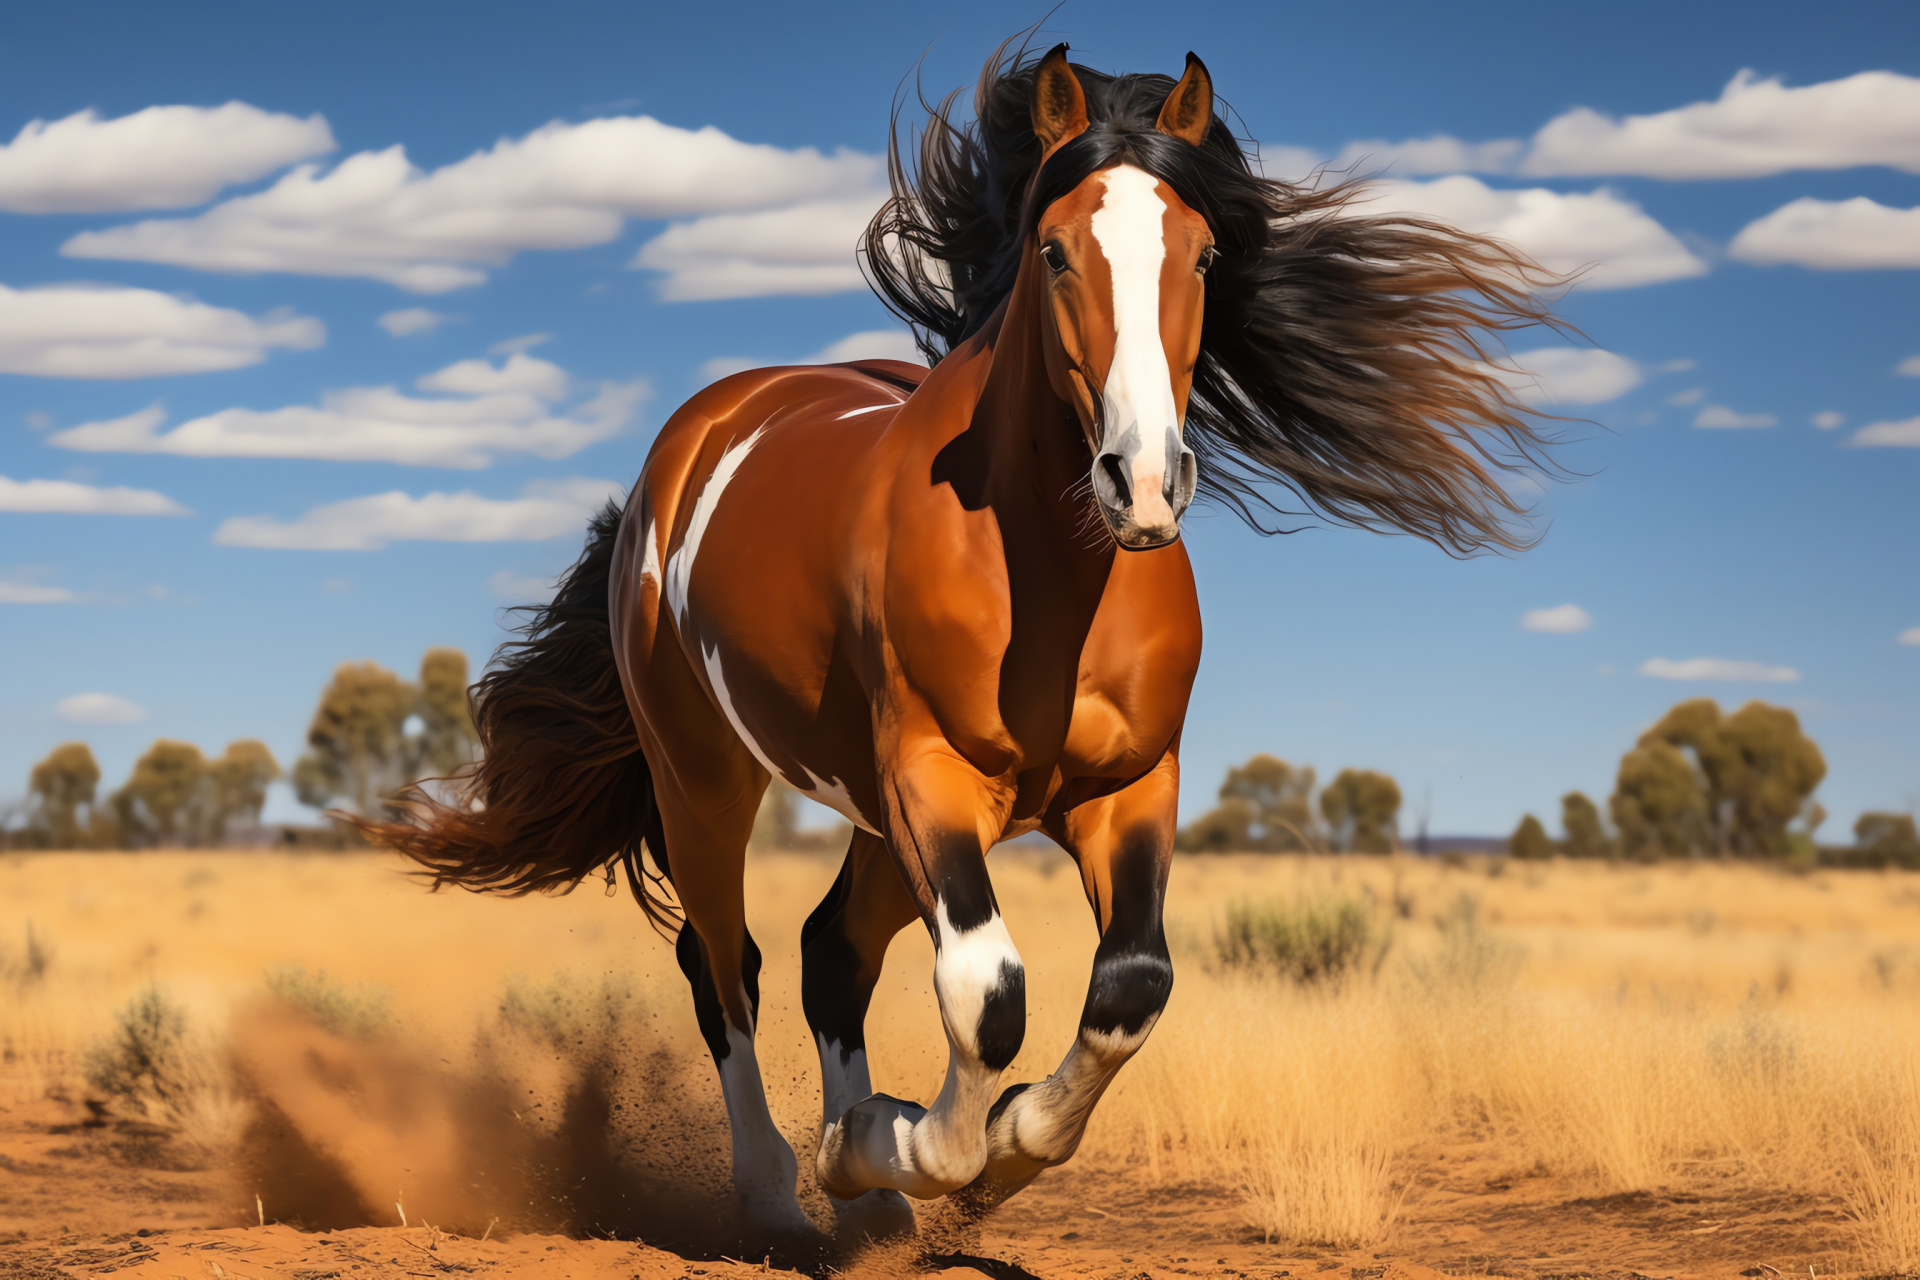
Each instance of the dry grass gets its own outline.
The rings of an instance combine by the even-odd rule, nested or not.
[[[1920,1268],[1920,875],[1854,872],[1791,876],[1752,866],[1461,865],[1381,858],[1183,858],[1168,903],[1179,977],[1167,1016],[1098,1112],[1079,1160],[1133,1166],[1156,1180],[1209,1182],[1239,1189],[1251,1224],[1275,1239],[1353,1243],[1390,1239],[1396,1210],[1432,1152],[1458,1141],[1494,1142],[1513,1165],[1582,1180],[1599,1193],[1711,1183],[1841,1194],[1856,1216],[1859,1265],[1887,1271]],[[112,1038],[117,1011],[154,983],[184,1011],[194,1035],[218,1040],[233,1013],[272,981],[291,988],[320,971],[370,1009],[390,990],[392,1018],[412,1035],[458,1047],[501,1016],[503,992],[547,989],[564,970],[582,991],[613,979],[648,1012],[647,1043],[692,1056],[700,1043],[672,956],[629,902],[607,900],[590,885],[568,898],[507,901],[451,893],[429,898],[377,856],[169,854],[9,855],[0,859],[0,1090],[83,1092],[88,1050]],[[798,1006],[798,926],[834,876],[833,857],[771,854],[750,864],[750,920],[767,956],[762,1056],[776,1118],[804,1151],[818,1125],[814,1056]],[[1049,1070],[1072,1037],[1095,939],[1076,879],[1059,859],[1011,852],[994,859],[1001,900],[1029,967],[1030,1034],[1013,1073],[1031,1079]],[[1220,964],[1215,943],[1232,903],[1360,902],[1391,946],[1377,973],[1315,986]],[[945,1067],[924,934],[910,929],[897,944],[873,1007],[872,1065],[878,1089],[930,1098]],[[217,1097],[194,1123],[214,1132],[233,1125]],[[42,962],[25,962],[29,921]]]

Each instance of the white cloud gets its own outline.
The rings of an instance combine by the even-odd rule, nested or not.
[[[1694,425],[1699,428],[1716,429],[1738,429],[1765,428],[1777,425],[1779,419],[1774,415],[1762,413],[1742,414],[1726,406],[1718,404],[1708,404],[1695,416]]]
[[[1899,638],[1899,643],[1903,645],[1920,646],[1920,627],[1914,627],[1902,632]]]
[[[1581,286],[1596,289],[1624,288],[1701,275],[1708,265],[1636,205],[1603,188],[1589,193],[1559,193],[1544,189],[1496,190],[1469,176],[1451,176],[1429,182],[1385,181],[1376,184],[1377,199],[1354,208],[1361,213],[1402,212],[1431,218],[1506,240],[1555,272],[1568,273],[1587,269],[1580,279]]]
[[[613,481],[572,479],[529,483],[519,499],[495,500],[467,491],[448,494],[437,491],[414,497],[398,490],[317,507],[290,523],[263,516],[229,518],[218,527],[213,540],[219,545],[284,550],[373,551],[395,541],[499,542],[534,541],[580,532],[589,516],[610,500],[624,500],[628,487]]]
[[[1895,374],[1902,376],[1920,377],[1920,355],[1908,356],[1898,363],[1894,370]]]
[[[1698,403],[1704,398],[1705,392],[1704,388],[1695,387],[1683,390],[1667,397],[1665,402],[1670,405],[1683,407]]]
[[[1497,370],[1519,399],[1531,405],[1585,405],[1603,403],[1617,398],[1640,384],[1643,375],[1635,362],[1614,353],[1598,349],[1562,347],[1541,349],[1512,356],[1508,366]]]
[[[403,337],[419,334],[429,334],[455,317],[422,307],[395,310],[385,313],[378,317],[377,323],[393,337]]]
[[[65,588],[40,584],[0,580],[0,604],[45,604],[74,602],[81,598],[77,593]]]
[[[1481,143],[1469,143],[1440,133],[1427,138],[1392,142],[1380,139],[1350,142],[1328,166],[1334,171],[1391,172],[1406,174],[1433,174],[1476,172],[1503,173],[1511,171],[1524,145],[1519,139],[1504,139]]]
[[[451,393],[441,398],[412,397],[390,386],[349,388],[325,394],[318,406],[291,406],[273,410],[227,409],[162,430],[167,415],[155,406],[118,419],[84,424],[52,435],[51,444],[87,452],[159,453],[199,457],[301,458],[334,461],[373,461],[470,469],[486,468],[502,453],[527,453],[550,459],[564,458],[622,431],[651,390],[644,381],[603,384],[596,395],[561,415],[553,407],[570,392],[569,378],[557,365],[516,353],[497,366],[482,360],[465,360],[416,380],[420,390]]]
[[[1732,257],[1760,265],[1792,264],[1823,270],[1854,270],[1920,267],[1920,209],[1889,208],[1863,196],[1836,202],[1804,196],[1745,226],[1728,246]]]
[[[18,481],[0,475],[0,512],[29,513],[96,514],[132,516],[187,516],[190,511],[160,493],[121,486],[97,487],[75,482],[41,479]]]
[[[1530,610],[1522,614],[1521,627],[1529,631],[1554,634],[1568,634],[1586,631],[1593,621],[1587,611],[1575,604],[1569,603],[1560,606]]]
[[[1920,417],[1899,421],[1884,421],[1869,424],[1861,428],[1850,437],[1847,443],[1852,446],[1865,447],[1920,447]]]
[[[500,599],[515,602],[547,601],[552,595],[555,585],[553,579],[519,574],[509,569],[501,569],[489,576],[488,585],[493,594]]]
[[[98,725],[133,723],[144,719],[148,713],[136,704],[120,696],[99,692],[75,694],[62,700],[56,706],[56,714],[62,719],[72,723]]]
[[[1790,89],[1777,78],[1759,79],[1748,69],[1736,74],[1717,99],[1658,113],[1615,120],[1582,106],[1553,119],[1537,133],[1519,171],[1536,175],[1628,174],[1673,179],[1756,177],[1799,169],[1837,169],[1880,164],[1920,174],[1920,79],[1880,70]]]
[[[1677,661],[1654,657],[1639,667],[1639,674],[1668,680],[1782,683],[1798,682],[1802,677],[1794,668],[1750,661],[1703,657]]]
[[[819,295],[865,288],[854,250],[885,194],[873,190],[852,199],[813,202],[761,212],[716,214],[672,226],[642,246],[630,265],[667,273],[658,290],[665,301],[687,301],[775,295]]]
[[[1839,428],[1845,421],[1845,416],[1839,412],[1830,410],[1814,413],[1810,420],[1815,427],[1823,431],[1829,431]]]
[[[62,247],[68,256],[161,262],[207,270],[240,273],[273,271],[374,278],[419,293],[438,293],[482,282],[487,268],[526,250],[578,248],[614,240],[627,217],[670,218],[774,208],[843,197],[840,192],[879,190],[883,169],[880,157],[841,150],[827,156],[812,148],[790,150],[741,142],[714,128],[684,130],[647,117],[618,117],[548,125],[428,173],[413,167],[401,147],[352,155],[324,173],[316,165],[301,165],[262,191],[230,199],[193,218],[152,220],[76,235]]]
[[[234,369],[262,362],[271,348],[312,349],[325,342],[325,329],[320,320],[276,312],[260,318],[147,289],[79,284],[65,284],[17,290],[0,285],[0,372],[58,378],[121,379]]]
[[[325,120],[317,114],[302,120],[235,101],[219,107],[156,106],[106,121],[89,109],[53,122],[34,120],[0,150],[0,209],[21,213],[96,212],[183,208],[205,203],[227,185],[254,180],[284,166],[334,150],[335,143]]]

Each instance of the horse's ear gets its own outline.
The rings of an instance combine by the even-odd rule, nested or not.
[[[1158,131],[1197,146],[1202,144],[1212,120],[1213,90],[1210,75],[1201,60],[1190,51],[1186,57],[1186,67],[1183,75],[1172,91],[1159,114],[1156,125]]]
[[[1054,47],[1042,60],[1035,73],[1032,109],[1032,127],[1044,151],[1050,151],[1060,143],[1084,131],[1088,124],[1085,98],[1082,87],[1067,61],[1067,44],[1063,42]]]

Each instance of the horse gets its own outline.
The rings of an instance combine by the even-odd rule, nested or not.
[[[802,1004],[819,1053],[824,1121],[813,1172],[845,1221],[875,1235],[912,1228],[910,1198],[947,1200],[974,1220],[1074,1154],[1098,1100],[1162,1016],[1174,979],[1162,914],[1175,836],[1180,744],[1203,634],[1182,515],[1203,496],[1268,533],[1300,503],[1332,522],[1419,535],[1458,555],[1527,543],[1523,516],[1498,479],[1549,444],[1501,380],[1500,334],[1551,320],[1542,270],[1506,245],[1434,223],[1365,212],[1362,182],[1267,179],[1217,110],[1209,71],[1190,53],[1181,76],[1103,73],[1069,61],[1065,43],[1038,58],[1003,45],[981,73],[971,122],[952,121],[957,94],[930,108],[915,166],[904,160],[896,120],[888,150],[892,191],[860,247],[871,285],[913,330],[930,367],[886,360],[751,370],[716,382],[689,399],[661,428],[630,497],[594,518],[582,556],[471,691],[483,754],[454,795],[415,788],[372,834],[418,862],[435,884],[514,893],[560,890],[616,869],[674,946],[726,1099],[736,1197],[769,1232],[809,1230],[796,1198],[797,1157],[770,1117],[754,1051],[762,955],[743,922],[743,857],[761,795],[774,775],[842,814],[855,828],[838,876],[802,929]],[[1026,1033],[1025,970],[998,907],[985,856],[995,843],[1039,830],[1076,863],[1100,935],[1076,1036],[1046,1079],[1002,1086]],[[924,1104],[874,1092],[866,1060],[866,1012],[891,939],[915,921],[929,932],[949,1065],[938,1096]]]

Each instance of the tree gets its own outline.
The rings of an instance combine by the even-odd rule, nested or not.
[[[468,660],[463,651],[448,646],[428,649],[421,663],[416,712],[421,722],[413,776],[448,776],[473,761],[478,739],[470,711],[468,692]]]
[[[1572,791],[1562,797],[1562,825],[1564,836],[1562,851],[1569,857],[1600,857],[1611,853],[1610,844],[1604,831],[1598,808],[1592,800],[1579,791]]]
[[[1865,861],[1882,866],[1891,864],[1911,870],[1920,870],[1920,839],[1913,816],[1907,813],[1867,812],[1858,819],[1854,828],[1857,848]]]
[[[127,837],[143,837],[161,845],[185,844],[196,837],[197,802],[202,797],[207,763],[198,746],[187,742],[160,738],[138,759],[128,780],[112,799]]]
[[[1252,847],[1251,829],[1255,819],[1254,807],[1244,799],[1230,798],[1179,830],[1176,842],[1180,849],[1196,852],[1222,853],[1247,850]]]
[[[1336,847],[1357,852],[1390,853],[1394,843],[1394,826],[1402,796],[1396,782],[1389,776],[1375,771],[1345,769],[1321,792],[1321,808],[1334,837]]]
[[[1181,830],[1176,841],[1182,849],[1221,852],[1231,850],[1260,851],[1309,851],[1317,846],[1311,799],[1317,775],[1311,766],[1296,767],[1270,754],[1262,753],[1231,769],[1218,791],[1219,805]]]
[[[414,713],[417,699],[415,688],[382,665],[370,661],[341,663],[323,693],[306,735],[309,749],[295,764],[292,779],[301,802],[324,809],[338,799],[347,800],[361,817],[375,817],[380,797],[408,782],[404,722]]]
[[[1826,773],[1824,758],[1790,710],[1755,701],[1725,717],[1711,698],[1680,702],[1646,733],[1622,762],[1621,783],[1614,798],[1615,819],[1624,840],[1641,850],[1657,845],[1671,855],[1707,853],[1781,857],[1810,842],[1811,832],[1825,816],[1811,796]],[[1693,780],[1692,793],[1680,779],[1682,770]],[[1803,825],[1798,833],[1789,829],[1796,820]],[[1626,786],[1631,771],[1635,788]]]
[[[31,770],[29,788],[33,809],[29,822],[36,834],[49,848],[68,849],[79,847],[82,830],[79,809],[93,805],[101,773],[89,746],[81,742],[68,742],[57,747]]]
[[[1554,845],[1538,818],[1530,813],[1524,815],[1508,842],[1508,853],[1511,858],[1526,860],[1543,860],[1551,857],[1555,851]]]
[[[205,835],[207,843],[217,845],[224,841],[230,828],[238,821],[247,826],[257,826],[269,784],[281,775],[281,769],[267,746],[256,739],[242,739],[229,743],[221,757],[209,763],[206,770]]]
[[[1710,839],[1708,797],[1688,758],[1668,741],[1644,739],[1622,759],[1609,809],[1625,854],[1643,859],[1665,856],[1680,857],[1707,851]]]

